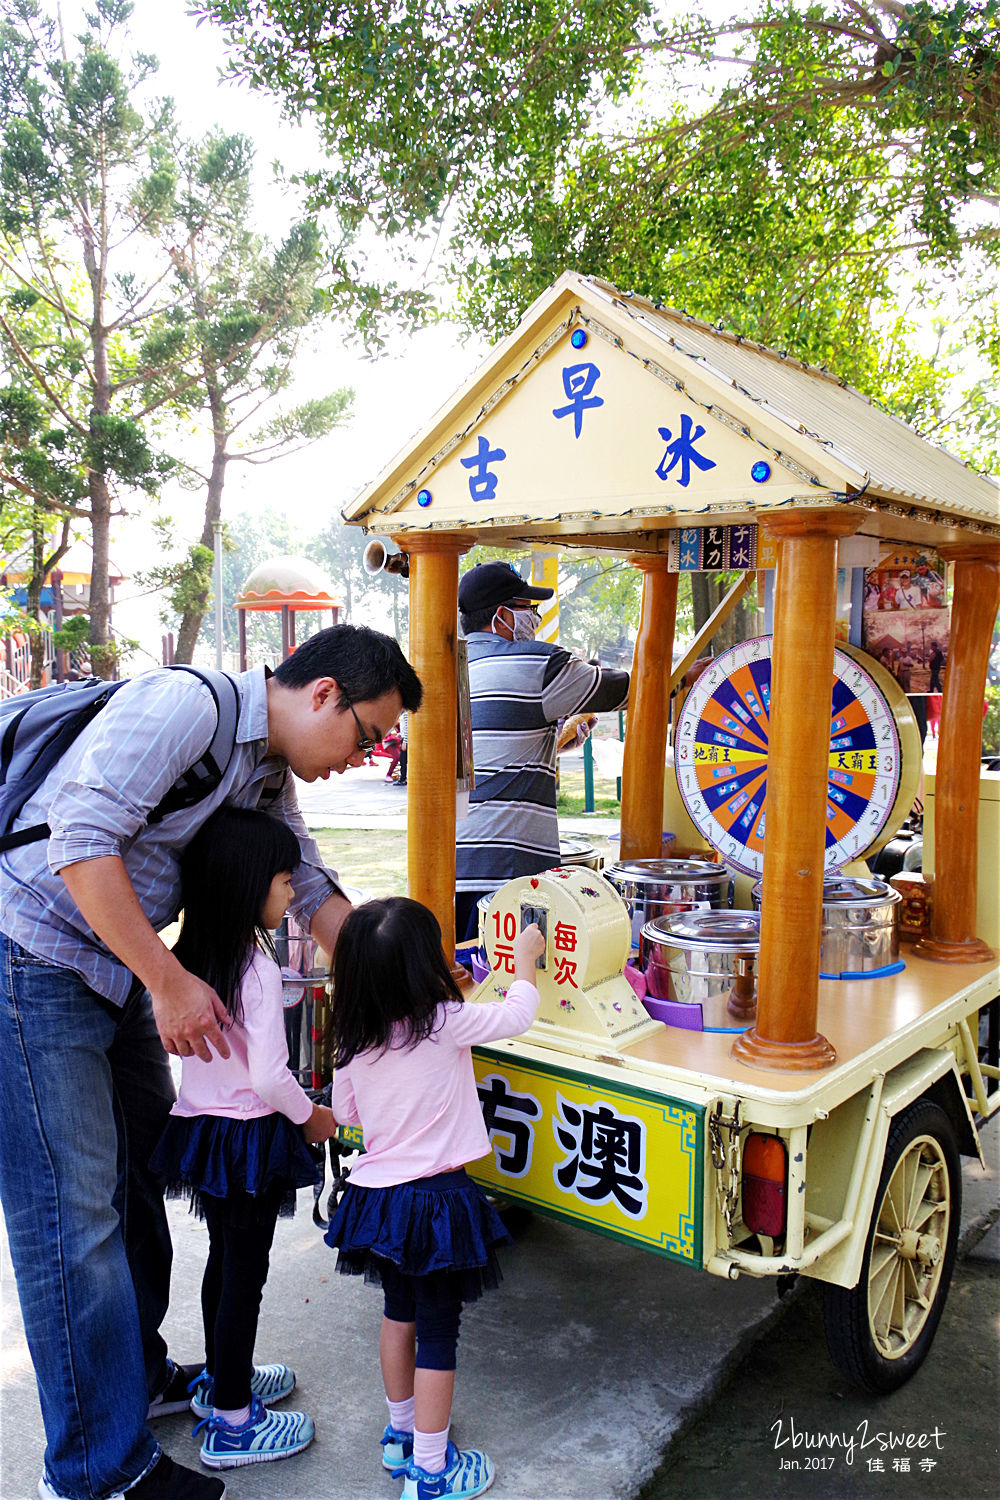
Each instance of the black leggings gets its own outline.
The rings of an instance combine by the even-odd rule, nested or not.
[[[211,1246],[202,1282],[201,1297],[206,1349],[206,1368],[214,1381],[214,1406],[226,1410],[237,1410],[249,1404],[254,1347],[262,1293],[268,1274],[270,1250],[281,1200],[280,1187],[252,1200],[243,1193],[227,1199],[200,1195]]]
[[[457,1346],[462,1305],[462,1298],[450,1284],[448,1273],[438,1273],[433,1276],[412,1276],[404,1274],[390,1262],[380,1261],[380,1268],[384,1298],[385,1317],[390,1321],[416,1324],[416,1367],[444,1371],[455,1370],[457,1362]]]

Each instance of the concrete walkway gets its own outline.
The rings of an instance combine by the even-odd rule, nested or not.
[[[342,775],[311,783],[295,782],[301,810],[310,828],[336,827],[355,828],[406,829],[408,787],[387,783],[385,777],[386,760],[377,758],[374,765],[350,769]],[[595,814],[560,818],[560,828],[565,832],[587,832],[603,837],[618,833],[619,819]],[[560,758],[561,767],[568,772],[583,769],[582,751],[564,753]]]

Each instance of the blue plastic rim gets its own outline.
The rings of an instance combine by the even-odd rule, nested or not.
[[[883,966],[865,971],[845,971],[834,973],[820,971],[819,978],[824,979],[843,981],[873,979],[892,976],[901,972],[905,969],[905,962],[901,959],[889,965]]]

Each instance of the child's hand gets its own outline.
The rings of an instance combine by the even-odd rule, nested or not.
[[[545,950],[545,939],[536,923],[532,923],[524,928],[518,935],[513,944],[513,954],[515,978],[535,983],[536,976],[535,961]]]
[[[303,1126],[303,1131],[305,1139],[308,1144],[320,1144],[336,1133],[337,1123],[332,1111],[328,1106],[314,1105],[312,1113]]]

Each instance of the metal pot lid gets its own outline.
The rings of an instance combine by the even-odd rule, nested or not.
[[[760,946],[760,913],[739,909],[703,909],[653,919],[643,925],[642,934],[643,940],[682,947],[714,948],[720,950],[756,951]]]
[[[678,858],[674,859],[642,859],[623,861],[605,867],[604,874],[613,880],[620,879],[642,884],[669,884],[707,882],[721,884],[729,881],[731,877],[728,869],[711,861]]]
[[[840,875],[824,879],[822,903],[824,907],[892,905],[901,899],[900,894],[878,877],[849,877]]]
[[[837,875],[824,879],[822,902],[823,907],[841,907],[891,905],[901,898],[898,892],[886,882],[877,877],[852,877]],[[758,902],[762,900],[763,880],[758,880],[752,889],[752,899]]]

